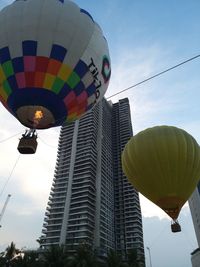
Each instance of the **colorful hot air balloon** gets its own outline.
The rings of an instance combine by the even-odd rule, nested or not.
[[[194,190],[200,178],[200,150],[199,146],[194,138],[184,130],[171,126],[157,126],[145,130],[132,137],[126,145],[122,155],[122,164],[124,173],[135,188],[142,194],[162,209],[176,222],[180,211],[185,202],[186,202]]]
[[[19,0],[4,8],[0,13],[0,99],[4,106],[24,125],[30,128],[41,129],[62,125],[65,122],[70,122],[79,118],[94,106],[102,98],[106,91],[110,77],[111,71],[109,54],[107,42],[100,28],[89,13],[72,2],[67,0]]]

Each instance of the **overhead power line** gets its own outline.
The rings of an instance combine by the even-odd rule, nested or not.
[[[200,57],[200,54],[197,55],[182,62],[180,62],[180,63],[165,70],[158,73],[143,80],[133,85],[121,90],[121,91],[118,92],[106,98],[109,99],[124,92],[129,90],[142,84],[159,76],[161,76],[161,75],[174,69],[180,67],[180,66],[185,64],[199,57]]]
[[[15,169],[20,158],[20,155],[19,155],[16,160],[14,164],[13,168],[12,168],[10,173],[6,180],[2,189],[0,192],[0,198],[3,193],[12,175]]]
[[[56,146],[54,146],[49,144],[42,139],[41,138],[40,136],[37,137],[46,145],[50,147],[55,149],[56,148],[58,147]]]
[[[19,132],[19,133],[13,135],[5,139],[1,140],[0,139],[0,143],[3,143],[13,138],[14,137],[15,137],[22,133],[23,132]]]

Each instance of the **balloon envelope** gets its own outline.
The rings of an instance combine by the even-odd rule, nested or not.
[[[39,128],[46,128],[63,124],[65,121],[69,122],[79,118],[96,104],[103,96],[107,88],[111,72],[109,53],[107,43],[100,28],[88,12],[80,8],[73,2],[66,0],[19,0],[4,8],[0,13],[0,35],[0,99],[4,106],[25,126]],[[35,113],[39,111],[42,115],[35,125],[34,119]]]
[[[146,197],[161,208],[173,219],[177,219],[181,208],[188,199],[194,190],[200,178],[200,151],[199,146],[193,137],[183,130],[172,126],[158,126],[144,130],[133,137],[132,137],[126,145],[122,155],[122,161],[123,171],[135,188]]]

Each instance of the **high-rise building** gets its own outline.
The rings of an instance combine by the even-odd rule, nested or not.
[[[104,99],[95,108],[79,120],[68,125],[64,125],[61,129],[59,140],[57,160],[53,182],[45,215],[43,234],[41,238],[43,247],[47,247],[53,244],[66,244],[69,248],[73,248],[82,242],[86,242],[96,248],[100,255],[105,255],[109,249],[114,249],[126,257],[129,250],[136,249],[141,256],[144,257],[143,234],[141,212],[138,193],[127,180],[122,171],[121,160],[121,154],[125,145],[132,135],[132,129],[129,102],[127,98],[113,104]]]
[[[199,183],[189,200],[189,204],[191,213],[194,226],[195,231],[198,244],[199,248],[200,246],[200,181]]]
[[[200,265],[200,181],[197,187],[193,193],[189,200],[189,205],[192,217],[194,228],[196,235],[198,246],[198,248],[190,254],[193,256],[191,258],[193,267],[199,267]]]

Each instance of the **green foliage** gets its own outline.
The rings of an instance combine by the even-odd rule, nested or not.
[[[144,258],[141,257],[138,253],[137,249],[131,249],[130,251],[129,249],[128,258],[128,266],[131,267],[138,267],[145,266],[144,262]]]
[[[2,252],[0,255],[0,266],[3,267],[43,267],[42,263],[38,258],[38,253],[34,251],[28,251],[25,253],[20,250],[16,248],[15,244],[12,242],[11,241],[11,245],[6,248],[5,252]]]
[[[23,258],[19,259],[13,266],[18,267],[42,267],[44,266],[42,261],[40,259],[39,261],[39,256],[37,251],[26,251]]]
[[[12,242],[10,246],[8,246],[4,252],[0,253],[0,267],[138,267],[145,266],[144,259],[140,258],[138,254],[136,249],[130,250],[128,254],[128,263],[123,262],[122,257],[115,250],[110,250],[105,261],[100,261],[92,248],[86,244],[82,244],[75,249],[73,253],[66,250],[65,246],[51,246],[48,250],[44,250],[44,252],[32,251],[27,251],[23,252],[16,248],[15,244]]]
[[[67,252],[64,246],[53,245],[55,246],[51,246],[48,250],[44,252],[43,256],[44,262],[44,267],[64,267],[66,266],[67,256]]]
[[[70,267],[96,267],[97,265],[97,259],[95,254],[91,247],[85,244],[83,244],[79,246],[74,254],[68,257],[67,266]]]
[[[108,253],[108,255],[106,259],[106,267],[123,267],[124,265],[122,261],[121,255],[119,255],[116,251],[112,250],[111,249]]]

